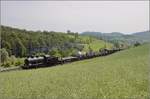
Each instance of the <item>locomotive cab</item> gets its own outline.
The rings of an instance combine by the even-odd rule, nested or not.
[[[44,56],[44,63],[46,63],[46,65],[54,65],[58,63],[59,61],[58,57],[56,57],[48,55],[44,55],[43,58]]]

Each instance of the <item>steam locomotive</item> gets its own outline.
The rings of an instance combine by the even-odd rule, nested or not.
[[[99,52],[95,52],[91,51],[86,53],[81,53],[81,52],[76,55],[67,57],[62,57],[64,58],[58,57],[47,55],[42,56],[38,57],[40,56],[37,56],[33,57],[35,56],[27,57],[24,61],[24,65],[22,67],[23,69],[36,68],[40,67],[44,67],[49,66],[47,67],[54,66],[59,64],[63,64],[72,62],[86,59],[90,59],[96,57],[105,56],[121,50],[124,50],[122,49],[110,49],[112,50],[108,49],[104,48],[106,49],[100,49]]]

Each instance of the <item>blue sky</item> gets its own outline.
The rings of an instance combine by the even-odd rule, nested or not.
[[[40,30],[55,31],[66,32],[68,29],[74,32],[94,31],[101,32],[109,33],[110,32],[121,32],[127,34],[128,34],[141,31],[149,30],[149,2],[147,1],[1,1],[1,24],[4,25],[20,28],[30,30]]]

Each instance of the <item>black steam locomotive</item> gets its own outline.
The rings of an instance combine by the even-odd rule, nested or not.
[[[25,59],[24,62],[25,63],[24,66],[21,67],[24,69],[33,68],[44,67],[49,66],[47,67],[54,66],[60,64],[64,64],[70,62],[78,61],[81,60],[88,59],[96,57],[105,56],[121,50],[124,50],[122,49],[111,49],[113,50],[106,49],[103,49],[99,50],[99,52],[95,52],[91,51],[87,53],[75,55],[76,56],[63,57],[63,58],[51,56],[50,55],[46,55],[38,57],[39,56],[34,57],[32,56]]]

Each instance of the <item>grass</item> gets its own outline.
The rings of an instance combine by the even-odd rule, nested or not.
[[[89,51],[89,47],[94,51],[99,51],[100,48],[104,48],[106,45],[106,49],[107,47],[108,49],[113,47],[113,44],[106,42],[102,40],[99,40],[95,38],[87,36],[81,36],[82,40],[85,41],[91,41],[87,44],[84,44],[84,47],[83,51],[88,52]]]
[[[144,45],[135,48],[131,48],[127,50],[122,51],[109,56],[96,58],[82,61],[76,62],[69,64],[61,65],[54,67],[29,70],[26,70],[10,72],[0,73],[0,98],[3,99],[148,99],[149,95],[149,83],[148,79],[149,75],[149,69],[148,65],[149,57],[149,45]]]
[[[84,44],[84,51],[88,52],[89,50],[89,45],[93,51],[99,51],[100,48],[104,48],[105,47],[105,43],[106,45],[106,48],[111,48],[112,46],[112,44],[110,43],[106,43],[104,41],[95,39],[94,38],[92,42],[88,44]]]

